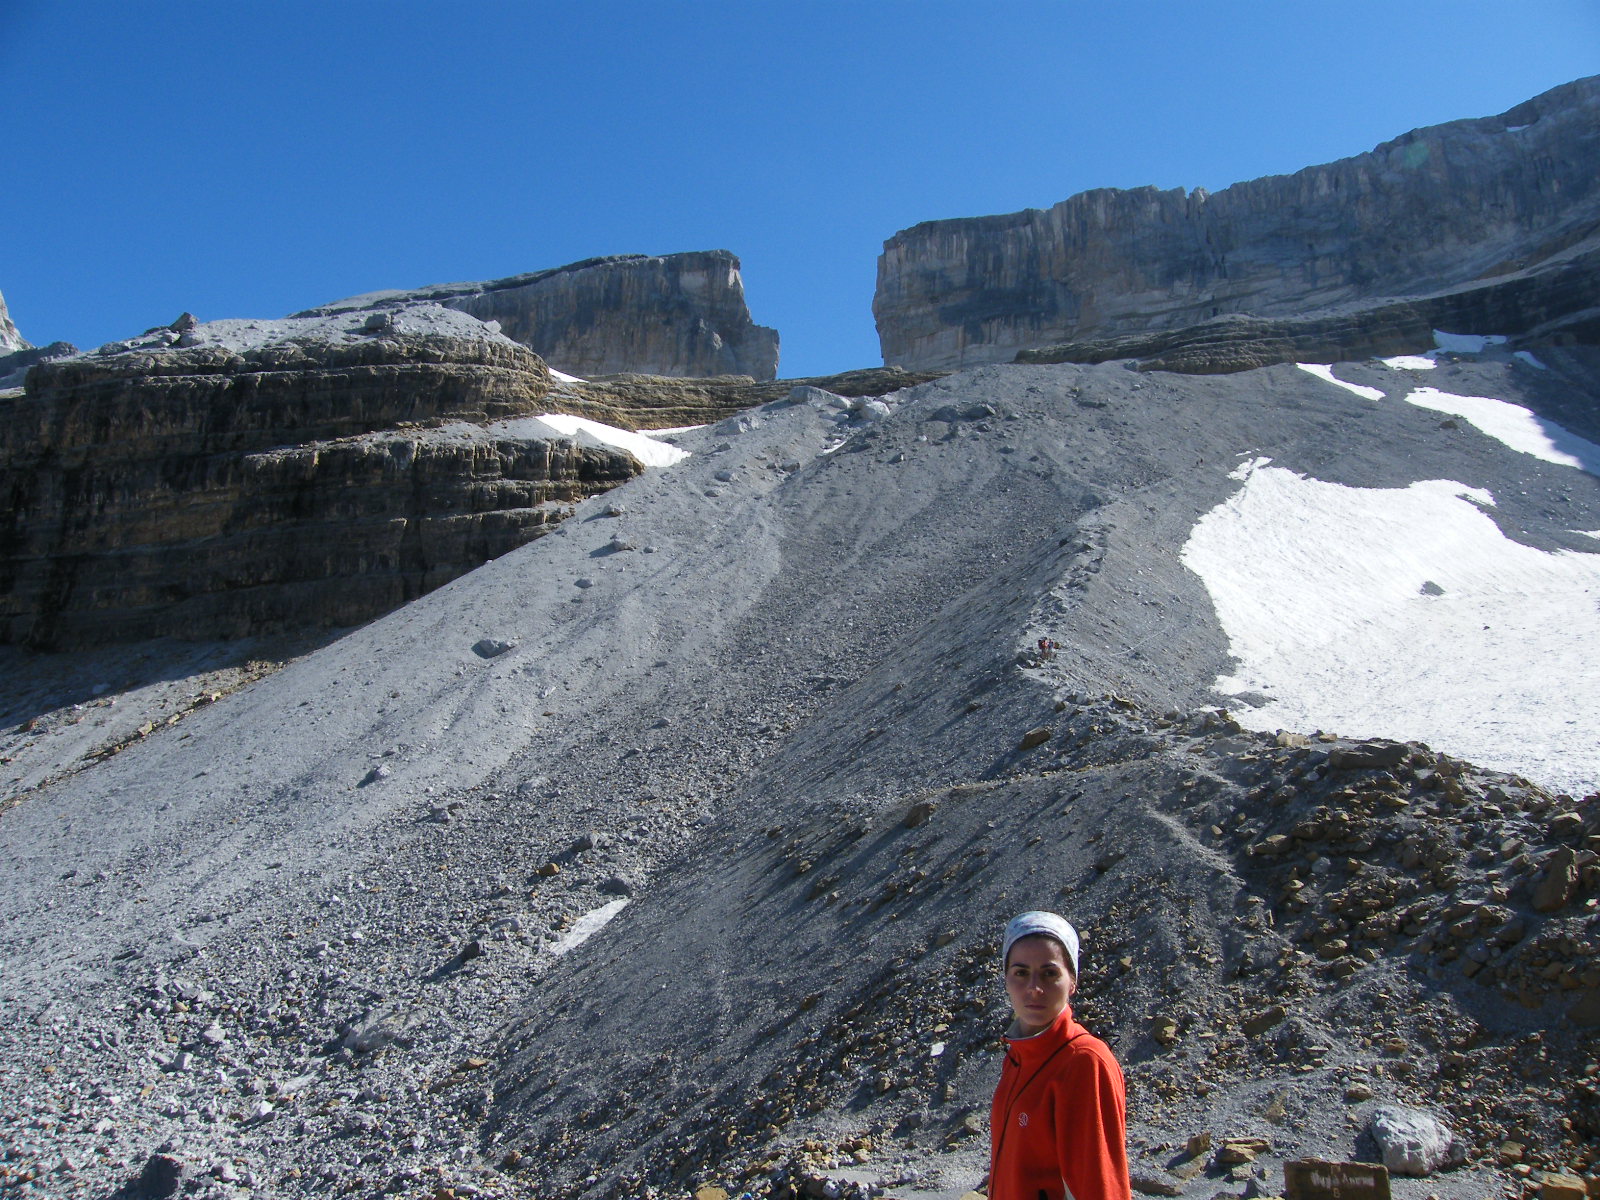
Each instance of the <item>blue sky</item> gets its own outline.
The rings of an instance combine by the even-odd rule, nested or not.
[[[193,312],[203,319],[274,316],[376,288],[503,276],[603,254],[725,248],[740,255],[753,317],[782,333],[784,376],[829,373],[880,362],[870,306],[881,242],[917,221],[1045,207],[1087,187],[1147,185],[1211,188],[1358,153],[1414,127],[1499,112],[1558,83],[1600,71],[1600,5],[1593,0],[1260,2],[833,0],[474,2],[239,0],[0,0],[0,162],[0,288],[25,338],[90,346]]]

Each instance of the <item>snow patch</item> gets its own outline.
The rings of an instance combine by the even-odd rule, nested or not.
[[[584,379],[564,373],[552,367],[547,367],[551,378],[559,382],[570,383],[579,383],[586,382]]]
[[[1437,364],[1431,357],[1412,355],[1402,355],[1385,358],[1379,360],[1385,365],[1397,370],[1430,370],[1435,368]]]
[[[1236,494],[1200,519],[1182,551],[1182,561],[1205,582],[1236,661],[1235,673],[1214,684],[1225,695],[1258,692],[1270,697],[1262,707],[1239,706],[1233,715],[1252,729],[1332,729],[1347,736],[1413,739],[1486,766],[1509,770],[1576,795],[1600,786],[1600,744],[1593,736],[1600,708],[1600,554],[1537,550],[1506,538],[1484,509],[1494,503],[1490,493],[1448,480],[1421,481],[1403,489],[1361,489],[1309,479],[1282,468],[1255,467]]]
[[[1513,357],[1522,361],[1539,370],[1546,370],[1549,368],[1531,352],[1524,350],[1514,352]]]
[[[1255,457],[1249,459],[1229,473],[1229,479],[1241,481],[1247,480],[1256,471],[1270,464],[1272,460],[1270,457]]]
[[[1443,352],[1467,354],[1482,354],[1489,346],[1504,344],[1507,340],[1506,335],[1489,335],[1455,334],[1434,329],[1433,334],[1437,349]]]
[[[606,925],[630,903],[628,899],[617,899],[582,915],[562,937],[550,947],[550,952],[557,956],[565,955],[586,941]]]
[[[677,464],[690,456],[689,452],[642,433],[624,430],[591,420],[566,414],[545,413],[536,418],[526,418],[511,424],[518,426],[542,425],[554,435],[574,438],[581,443],[623,450],[631,454],[647,467],[667,467]],[[536,432],[524,436],[539,436]]]
[[[1434,329],[1433,333],[1436,349],[1421,355],[1403,355],[1384,358],[1379,360],[1387,366],[1399,370],[1420,370],[1433,369],[1436,365],[1436,356],[1441,353],[1468,354],[1482,354],[1488,347],[1504,345],[1508,340],[1506,335],[1490,335],[1456,334]],[[1518,357],[1525,356],[1537,366],[1543,366],[1524,352],[1518,352]]]
[[[1575,467],[1591,474],[1600,475],[1600,446],[1574,434],[1519,405],[1493,398],[1452,395],[1432,388],[1421,388],[1405,396],[1406,401],[1417,406],[1463,418],[1485,434],[1513,449],[1551,463]]]
[[[1373,401],[1382,401],[1386,394],[1379,389],[1350,383],[1337,378],[1333,373],[1331,364],[1318,364],[1296,363],[1300,369],[1353,393],[1358,396]]]

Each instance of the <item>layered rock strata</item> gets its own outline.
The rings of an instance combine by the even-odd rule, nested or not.
[[[784,399],[796,386],[812,386],[848,398],[879,396],[930,381],[942,374],[937,372],[911,372],[897,367],[859,369],[831,376],[759,381],[743,375],[684,379],[638,374],[622,374],[596,379],[557,381],[552,385],[551,401],[565,411],[572,411],[628,429],[660,429],[711,423],[751,407]]]
[[[1487,297],[1497,325],[1475,331],[1520,334],[1544,327],[1551,338],[1591,337],[1595,325],[1594,286],[1600,254],[1600,177],[1589,167],[1600,152],[1600,76],[1563,85],[1501,114],[1416,130],[1356,157],[1207,194],[1204,190],[1102,189],[1081,193],[1050,208],[990,217],[929,222],[898,233],[884,245],[874,305],[885,362],[924,369],[1009,360],[1022,350],[1190,327],[1219,317],[1298,318],[1376,307],[1461,290]]]
[[[777,331],[753,323],[744,296],[739,259],[725,250],[654,256],[638,254],[589,259],[566,266],[489,281],[435,285],[413,290],[375,292],[311,309],[304,316],[359,310],[390,310],[422,303],[440,304],[498,324],[504,335],[532,349],[555,368],[578,377],[629,372],[678,377],[748,375],[760,381],[776,378],[779,344]]]
[[[624,481],[643,468],[631,455],[566,439],[515,437],[505,423],[543,411],[550,376],[537,356],[464,315],[436,310],[408,314],[368,332],[359,317],[261,323],[227,322],[162,331],[96,355],[34,366],[24,394],[0,398],[0,641],[50,648],[150,636],[222,636],[365,621],[537,536],[574,501]]]
[[[1517,330],[1509,348],[1600,344],[1600,309],[1589,304],[1600,272],[1600,251],[1506,280],[1408,300],[1376,303],[1310,317],[1261,318],[1232,314],[1176,329],[1148,331],[1019,351],[1015,361],[1027,363],[1133,361],[1139,369],[1201,374],[1232,373],[1285,362],[1326,362],[1401,354],[1432,348],[1435,331]]]

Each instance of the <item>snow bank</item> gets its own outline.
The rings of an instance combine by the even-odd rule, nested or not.
[[[1437,365],[1432,358],[1426,356],[1408,355],[1402,355],[1380,359],[1383,364],[1393,369],[1400,370],[1423,370],[1434,369]]]
[[[647,467],[663,467],[672,466],[690,456],[689,452],[642,433],[625,430],[580,417],[564,414],[547,413],[535,418],[525,418],[505,423],[504,428],[514,437],[568,437],[587,444],[620,449],[632,454]]]
[[[1435,358],[1440,352],[1460,354],[1481,354],[1490,347],[1504,345],[1508,339],[1505,335],[1490,335],[1456,334],[1434,329],[1433,333],[1436,349],[1421,355],[1403,355],[1379,359],[1382,363],[1394,369],[1418,370],[1431,369],[1436,366]],[[1518,352],[1518,357],[1525,357],[1536,366],[1544,366],[1525,352]]]
[[[1297,363],[1298,368],[1370,401],[1379,401],[1385,399],[1385,393],[1378,389],[1350,383],[1334,377],[1331,364],[1319,364]]]
[[[1548,462],[1575,467],[1600,476],[1600,447],[1538,416],[1527,408],[1493,398],[1452,395],[1432,388],[1421,388],[1404,397],[1408,403],[1465,419],[1482,432],[1511,448]]]
[[[1236,659],[1235,674],[1216,680],[1222,694],[1263,693],[1271,699],[1259,708],[1237,707],[1233,715],[1251,729],[1331,729],[1342,734],[1419,740],[1441,750],[1578,794],[1600,786],[1600,743],[1593,737],[1600,711],[1600,554],[1544,552],[1507,539],[1483,509],[1494,502],[1487,492],[1447,480],[1420,481],[1404,489],[1358,489],[1311,479],[1255,461],[1240,469],[1245,486],[1198,522],[1182,552],[1183,562],[1205,582]]]

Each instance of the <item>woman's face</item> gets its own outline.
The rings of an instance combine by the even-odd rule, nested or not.
[[[1021,1032],[1026,1036],[1031,1036],[1050,1026],[1065,1008],[1075,988],[1075,981],[1059,943],[1049,937],[1034,935],[1019,939],[1011,948],[1005,975],[1007,995]]]

